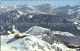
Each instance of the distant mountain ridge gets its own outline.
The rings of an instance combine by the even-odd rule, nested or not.
[[[14,6],[2,7],[0,10],[2,13],[12,11],[10,12],[15,11],[19,12],[17,11],[19,11],[23,13],[24,14],[31,13],[38,14],[42,14],[40,13],[45,14],[53,14],[61,16],[71,20],[74,20],[80,22],[79,19],[80,21],[80,5],[75,6],[71,6],[67,5],[67,6],[58,7],[54,6],[56,7],[49,5],[51,4],[46,4],[48,3],[40,5],[35,6],[31,5],[24,5]]]
[[[73,19],[76,20],[76,18],[77,18],[79,21],[79,19],[80,14],[79,16],[80,11],[79,6],[70,7],[69,5],[61,7],[54,7],[49,4],[44,4],[42,5],[33,6],[31,5],[21,5],[17,6],[3,7],[0,9],[0,11],[2,11],[1,15],[0,13],[1,18],[0,16],[1,20],[0,19],[1,23],[1,26],[0,27],[2,32],[4,33],[4,32],[9,30],[12,31],[12,28],[14,24],[15,26],[15,27],[18,31],[23,32],[24,32],[30,28],[31,27],[36,25],[39,26],[47,28],[54,30],[62,31],[66,31],[71,33],[79,35],[80,34],[80,30],[77,29],[77,25],[73,24],[73,22],[71,21],[66,20],[68,19],[73,20]],[[70,14],[68,13],[70,9],[71,13]],[[77,17],[75,16],[78,16],[78,18]],[[65,19],[66,17],[67,19]],[[75,32],[76,31],[78,32]]]

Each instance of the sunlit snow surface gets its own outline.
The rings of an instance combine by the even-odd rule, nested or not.
[[[45,28],[35,26],[31,28],[28,30],[29,31],[22,33],[18,33],[21,35],[29,35],[21,39],[14,38],[14,35],[16,34],[6,35],[1,35],[1,51],[77,51],[75,49],[73,50],[66,47],[62,42],[58,41],[58,40],[54,35],[50,34],[49,35],[45,34],[44,33],[45,30],[50,30]],[[53,40],[52,43],[51,45],[50,42],[47,40]],[[53,36],[54,39],[52,39]],[[30,34],[27,34],[28,33]],[[45,39],[46,38],[48,39]]]

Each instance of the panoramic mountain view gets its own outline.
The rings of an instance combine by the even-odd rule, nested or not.
[[[71,5],[59,6],[54,6],[48,3],[44,3],[46,4],[33,5],[27,4],[22,5],[10,6],[1,6],[0,11],[0,29],[1,45],[1,51],[80,51],[80,5],[70,6]]]

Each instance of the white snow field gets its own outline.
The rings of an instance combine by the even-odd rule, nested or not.
[[[26,37],[22,38],[14,38],[14,36],[16,33],[15,34],[5,35],[1,35],[1,51],[78,51],[75,49],[70,49],[65,46],[52,32],[48,29],[40,27],[35,26],[31,28],[27,31],[23,33],[19,33],[20,36],[24,35],[28,35]]]

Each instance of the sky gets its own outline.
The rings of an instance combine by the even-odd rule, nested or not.
[[[49,0],[44,1],[46,0],[39,1],[41,0],[36,1],[24,0],[26,1],[22,0],[17,0],[19,1],[12,0],[14,1],[8,0],[3,0],[5,1],[2,0],[1,2],[1,6],[9,6],[22,5],[28,4],[33,5],[38,5],[48,3],[54,6],[63,6],[68,5],[72,6],[79,5],[80,3],[79,1],[80,1],[80,0],[52,0],[53,1]]]

